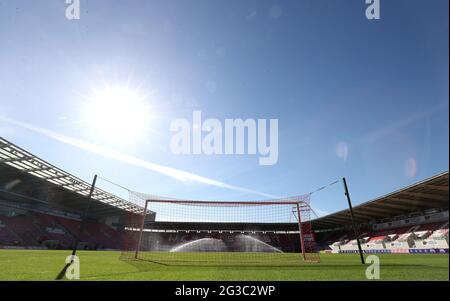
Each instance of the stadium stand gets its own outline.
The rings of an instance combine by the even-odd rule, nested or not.
[[[448,251],[448,222],[437,222],[409,227],[393,228],[394,229],[379,231],[375,230],[368,236],[361,235],[360,239],[363,250],[367,252],[394,253],[409,253],[409,250],[420,249],[443,249]],[[357,244],[356,239],[346,239],[346,237],[352,237],[352,233],[349,229],[348,232],[338,239],[330,241],[328,247],[333,253],[348,252],[352,253],[357,251]]]
[[[72,248],[80,229],[80,218],[85,207],[90,184],[38,158],[0,137],[0,248],[32,248],[65,249]],[[355,218],[359,231],[364,252],[399,253],[421,253],[448,252],[449,217],[448,212],[448,179],[449,175],[448,171],[373,200],[354,207]],[[86,249],[101,250],[122,248],[120,242],[131,244],[135,242],[132,237],[122,237],[122,231],[127,219],[131,216],[138,216],[143,213],[143,208],[100,189],[95,188],[89,213],[87,217],[86,229],[80,238],[80,246]],[[320,251],[336,253],[357,252],[356,238],[352,231],[349,210],[343,210],[326,216],[314,219],[312,224]],[[234,233],[230,227],[222,224],[196,223],[185,222],[160,225],[164,231],[144,234],[162,248],[170,249],[181,243],[212,236],[227,242],[235,240],[238,233]],[[238,226],[245,233],[251,230],[251,235],[267,244],[286,252],[297,252],[292,241],[298,239],[297,224],[247,224]]]
[[[65,249],[72,248],[75,238],[80,226],[80,221],[39,213],[30,212],[26,215],[23,215],[11,217],[11,216],[0,215],[0,245],[18,246],[27,247],[41,247],[55,249]],[[120,236],[119,232],[103,224],[88,222],[86,227],[87,229],[81,239],[81,244],[87,249],[119,249],[118,243],[114,242]],[[15,214],[12,210],[8,214]]]
[[[20,240],[17,236],[10,228],[4,223],[2,219],[0,219],[0,245],[4,245],[15,246],[19,245],[21,241]]]
[[[2,219],[8,228],[13,232],[19,237],[22,244],[29,246],[36,246],[40,244],[38,242],[43,233],[33,224],[33,220],[28,216],[19,216],[17,217],[2,217]]]

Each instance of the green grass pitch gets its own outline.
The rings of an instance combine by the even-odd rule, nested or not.
[[[236,264],[235,258],[229,258],[233,265],[211,265],[185,264],[164,265],[140,261],[121,261],[119,252],[99,251],[79,251],[81,280],[93,281],[100,280],[257,280],[365,280],[365,267],[360,264],[358,255],[348,254],[321,254],[321,263],[304,263],[297,265],[270,263],[259,265]],[[71,251],[12,250],[0,250],[0,280],[53,280],[65,264],[65,259]],[[385,254],[379,256],[381,265],[380,272],[381,280],[449,280],[449,255],[409,254]],[[222,255],[233,257],[232,253]]]

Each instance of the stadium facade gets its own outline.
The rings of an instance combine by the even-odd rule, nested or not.
[[[37,157],[0,137],[0,248],[10,248],[67,249],[72,248],[79,231],[82,214],[85,209],[90,188],[90,184]],[[449,173],[447,171],[430,178],[360,205],[354,207],[354,217],[359,229],[363,250],[368,253],[448,253],[448,235]],[[149,240],[153,238],[170,246],[196,239],[204,239],[212,233],[223,241],[229,241],[232,234],[239,228],[239,233],[246,233],[268,245],[285,252],[298,252],[298,243],[291,243],[298,239],[298,230],[293,223],[246,223],[238,224],[190,222],[166,222],[153,225],[156,230],[145,234]],[[93,192],[90,209],[86,218],[86,228],[80,239],[82,248],[102,250],[123,248],[121,235],[131,216],[140,216],[145,211],[143,207],[96,187]],[[337,212],[311,221],[317,243],[317,251],[335,253],[350,253],[357,252],[357,244],[351,228],[351,222],[349,209]],[[155,212],[148,212],[146,222],[155,221]]]

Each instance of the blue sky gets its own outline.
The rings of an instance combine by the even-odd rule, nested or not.
[[[264,195],[285,196],[306,193],[344,176],[348,179],[354,202],[360,203],[448,169],[449,141],[448,46],[448,0],[413,0],[381,1],[381,20],[367,21],[364,0],[238,1],[128,1],[81,0],[81,20],[71,21],[65,19],[65,1],[0,1],[0,135],[48,161],[88,181],[96,173],[132,189],[152,194],[197,199],[262,199]],[[279,160],[275,166],[258,166],[258,156],[237,156],[175,155],[170,152],[170,122],[177,118],[192,119],[192,110],[201,110],[205,118],[275,118],[279,120]],[[107,141],[98,136],[85,120],[90,94],[105,83],[131,87],[142,93],[152,113],[143,136],[130,142],[126,136]],[[204,181],[184,181],[141,167],[75,146],[78,142],[87,143],[161,166],[183,171],[220,183],[212,186]],[[313,196],[314,207],[322,212],[332,212],[346,207],[341,183]],[[348,149],[347,156],[338,155],[337,148]],[[99,183],[115,192],[115,188]]]

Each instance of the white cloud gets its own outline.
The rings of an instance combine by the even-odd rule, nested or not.
[[[150,170],[172,178],[182,182],[194,182],[202,184],[246,193],[256,195],[270,199],[276,199],[281,197],[250,189],[225,183],[224,182],[201,176],[193,173],[154,163],[119,152],[99,146],[77,139],[60,134],[53,131],[32,125],[24,122],[0,116],[0,120],[45,136],[55,140],[96,154],[105,157]],[[328,212],[323,211],[318,208],[311,206],[313,212],[312,219],[329,214]]]
[[[336,146],[336,154],[337,156],[345,161],[347,161],[348,154],[349,152],[349,148],[347,143],[343,142],[339,142]]]
[[[0,116],[0,120],[7,122],[14,125],[43,135],[47,137],[72,146],[115,160],[139,167],[145,168],[183,182],[195,182],[207,185],[238,191],[261,196],[267,198],[275,198],[275,196],[254,190],[229,184],[216,180],[178,169],[154,163],[132,156],[103,147],[99,146],[77,139],[60,134],[50,130],[39,127],[23,122]]]

